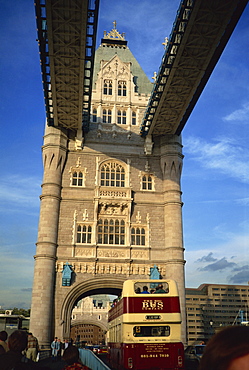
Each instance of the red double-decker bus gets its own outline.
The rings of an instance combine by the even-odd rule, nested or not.
[[[117,370],[133,369],[136,370],[184,370],[184,349],[181,339],[181,314],[180,309],[179,296],[176,282],[172,280],[151,280],[128,280],[124,282],[122,296],[115,302],[108,315],[108,322],[109,326],[108,335],[108,356],[111,367]]]

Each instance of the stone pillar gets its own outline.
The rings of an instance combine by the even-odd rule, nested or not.
[[[185,263],[184,258],[183,237],[182,216],[181,186],[180,183],[183,157],[182,150],[181,137],[174,135],[166,135],[161,138],[161,167],[163,175],[164,187],[164,206],[165,228],[165,248],[166,278],[171,278],[177,281],[179,290],[182,318],[182,339],[183,343],[186,343],[186,321],[185,298],[185,276],[184,267]]]
[[[58,225],[61,193],[61,181],[62,173],[66,158],[67,148],[67,136],[59,129],[52,127],[46,127],[44,139],[43,152],[44,178],[43,176],[42,192],[40,207],[40,214],[37,245],[35,259],[34,277],[33,286],[30,325],[30,331],[38,338],[40,346],[44,348],[50,345],[53,326],[54,296],[55,263],[56,259]]]

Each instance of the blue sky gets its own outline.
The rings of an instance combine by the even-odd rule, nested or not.
[[[197,287],[202,283],[248,284],[249,278],[249,145],[249,7],[247,6],[221,58],[184,129],[183,138],[184,167],[182,176],[184,239],[186,266],[186,287]],[[2,31],[0,37],[1,66],[0,71],[0,117],[1,121],[0,156],[0,254],[1,258],[0,281],[0,305],[4,308],[19,307],[30,308],[35,248],[39,214],[39,196],[41,192],[42,172],[41,148],[43,140],[45,116],[36,29],[34,6],[32,0],[10,1],[0,0]],[[170,34],[180,0],[137,1],[131,0],[100,0],[99,29],[97,41],[98,47],[104,30],[109,31],[114,27],[112,22],[116,19],[119,32],[125,32],[129,47],[149,78],[158,70],[163,54],[163,39]]]

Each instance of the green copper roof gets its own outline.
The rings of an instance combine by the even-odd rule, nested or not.
[[[134,77],[134,82],[136,86],[136,92],[140,94],[151,94],[153,84],[148,78],[135,58],[128,47],[126,45],[126,41],[125,43],[119,40],[114,38],[110,39],[104,37],[101,44],[95,53],[95,58],[93,80],[93,90],[95,82],[96,84],[97,74],[100,69],[100,64],[101,60],[108,61],[116,54],[123,62],[127,63],[131,62],[131,71]]]

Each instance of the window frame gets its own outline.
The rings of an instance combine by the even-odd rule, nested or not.
[[[126,179],[126,175],[125,168],[120,164],[116,162],[105,162],[100,165],[99,174],[100,172],[100,186],[109,187],[114,187],[123,188],[125,187]]]
[[[126,110],[120,110],[120,108],[117,112],[117,124],[122,124],[126,125],[126,121],[127,117]]]
[[[77,223],[76,232],[76,243],[79,244],[91,244],[92,242],[93,229],[92,225],[91,225],[84,223]]]
[[[72,170],[71,181],[71,186],[74,187],[83,187],[84,185],[84,175],[82,171],[80,170],[74,170],[73,172]]]
[[[100,217],[97,223],[97,243],[100,245],[125,245],[125,231],[126,229],[125,224],[125,220],[122,218],[114,218]]]
[[[146,229],[144,226],[140,226],[136,225],[137,226],[132,226],[130,231],[131,239],[131,245],[134,246],[145,246],[146,244]]]
[[[118,83],[118,96],[122,96],[125,97],[127,96],[127,82],[123,80],[119,80]]]
[[[103,86],[103,95],[112,95],[112,80],[106,79],[105,81],[104,79]]]
[[[155,191],[155,184],[154,179],[155,181],[154,175],[150,173],[141,173],[140,176],[140,190],[143,191]]]

